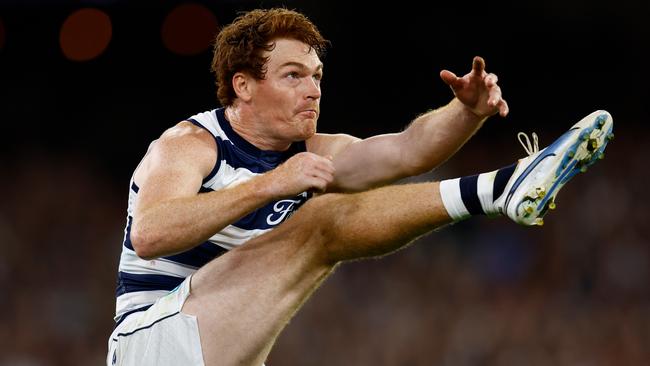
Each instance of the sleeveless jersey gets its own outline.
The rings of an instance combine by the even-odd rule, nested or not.
[[[199,268],[213,259],[259,235],[273,228],[285,220],[311,196],[306,192],[293,198],[272,202],[229,225],[205,242],[185,252],[152,260],[146,260],[138,257],[133,248],[130,237],[131,225],[133,221],[134,208],[139,188],[131,178],[127,212],[127,220],[119,265],[116,296],[116,313],[115,320],[119,322],[132,312],[146,309],[159,298],[167,294]],[[226,119],[224,109],[220,108],[192,116],[189,121],[211,133],[215,139],[218,153],[218,159],[212,171],[203,181],[199,194],[231,187],[273,169],[297,153],[306,151],[305,141],[293,143],[287,151],[281,152],[260,150],[237,134]]]

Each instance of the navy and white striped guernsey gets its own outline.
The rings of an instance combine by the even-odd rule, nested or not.
[[[272,202],[235,222],[213,236],[207,241],[187,251],[175,255],[149,260],[142,259],[137,256],[131,243],[130,232],[133,216],[134,206],[139,188],[131,178],[127,212],[127,221],[119,265],[116,296],[116,313],[115,320],[119,322],[125,314],[150,306],[159,298],[167,294],[200,267],[229,250],[243,244],[249,240],[264,233],[285,220],[311,196],[306,192],[293,198]],[[211,173],[204,179],[199,194],[230,187],[273,169],[297,153],[307,150],[304,142],[293,143],[288,151],[280,152],[260,150],[237,134],[226,119],[224,109],[220,108],[192,116],[189,121],[207,130],[214,136],[218,151],[218,159]]]

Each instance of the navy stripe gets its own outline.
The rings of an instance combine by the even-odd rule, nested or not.
[[[181,312],[177,312],[169,315],[159,319],[150,324],[150,325],[139,328],[136,329],[130,332],[124,333],[118,333],[117,336],[118,337],[122,336],[123,337],[129,336],[139,331],[144,330],[150,328],[157,323],[161,321],[179,314]],[[113,340],[117,341],[117,338]]]
[[[509,203],[512,198],[514,193],[518,188],[523,181],[543,160],[549,157],[556,156],[555,150],[559,147],[568,139],[572,137],[576,128],[572,128],[566,132],[543,150],[525,169],[517,178],[511,187],[506,197],[506,200],[504,206],[506,209],[509,205]]]
[[[144,274],[135,274],[118,271],[118,277],[116,295],[117,296],[132,292],[162,290],[171,291],[182,282],[185,278],[162,275]]]
[[[478,175],[474,175],[472,176],[462,177],[459,183],[460,187],[461,197],[465,206],[470,214],[473,215],[485,214],[482,208],[478,194],[478,189],[477,185],[478,181]]]
[[[495,200],[501,196],[510,178],[514,172],[517,165],[517,162],[511,165],[498,170],[493,184],[493,200]]]
[[[199,193],[206,193],[215,191],[213,189],[202,186],[201,186],[199,190]]]
[[[254,173],[263,173],[273,169],[287,160],[294,155],[306,151],[306,145],[304,141],[297,142],[293,143],[287,151],[281,152],[259,150],[257,154],[251,154],[232,141],[223,141],[220,137],[216,137],[217,143],[220,147],[220,159],[225,160],[227,164],[234,168],[244,168]]]
[[[166,259],[179,263],[195,267],[201,267],[213,259],[226,253],[227,249],[210,242],[204,242],[204,243],[189,250],[175,255],[164,257]]]
[[[131,229],[133,218],[129,215],[127,218],[127,225],[125,231],[125,235],[123,241],[123,245],[127,248],[131,250],[134,250],[130,237]]]
[[[198,127],[202,128],[207,130],[202,124],[195,119],[191,118],[190,118],[187,120]]]
[[[224,160],[227,164],[236,169],[239,168],[244,168],[256,174],[264,173],[277,167],[280,163],[280,161],[269,161],[271,162],[262,161],[249,154],[236,145],[231,142],[233,141],[223,141],[220,137],[216,137],[218,144],[221,144],[221,153],[219,159]]]
[[[209,174],[203,179],[203,184],[207,182],[214,177],[217,173],[221,165],[221,150],[220,139],[212,134],[208,129],[195,119],[191,118],[187,120],[196,126],[206,130],[215,138],[215,142],[217,147],[217,160],[213,168]]]
[[[219,170],[221,166],[221,156],[222,152],[221,145],[219,142],[220,139],[216,138],[215,137],[215,141],[217,149],[217,158],[214,166],[211,172],[203,179],[203,183],[207,182],[215,176]]]
[[[549,146],[543,151],[545,152],[541,154],[530,163],[523,172],[518,175],[515,181],[507,194],[504,206],[507,210],[509,203],[513,196],[516,191],[521,184],[536,167],[545,159],[557,155],[553,152],[546,153],[547,149],[551,148]]]
[[[227,252],[227,250],[210,242],[204,242],[204,243],[189,250],[176,255],[164,257],[165,258],[175,262],[195,267],[200,267],[217,257]],[[123,245],[130,250],[134,250],[130,236],[133,217],[128,216]]]
[[[247,230],[266,229],[270,229],[275,227],[287,219],[313,195],[306,192],[298,196],[288,199],[272,202],[243,217],[232,225],[239,228]]]
[[[149,305],[132,310],[125,313],[121,315],[119,319],[117,320],[115,325],[113,329],[117,328],[128,316],[134,313],[148,310],[153,304]]]
[[[200,267],[215,258],[227,252],[227,249],[226,249],[207,241],[202,244],[189,250],[176,255],[164,257],[175,262],[196,267]],[[133,218],[128,215],[123,245],[129,249],[135,251],[130,237],[132,222]]]
[[[294,142],[288,150],[284,151],[273,151],[261,150],[240,136],[232,127],[225,115],[225,108],[220,108],[215,110],[215,114],[219,125],[233,145],[239,148],[240,151],[254,158],[276,166],[290,157],[302,151],[306,151],[306,145],[304,141]]]
[[[134,180],[131,185],[131,189],[136,193],[140,192],[139,191],[139,187],[135,184]]]

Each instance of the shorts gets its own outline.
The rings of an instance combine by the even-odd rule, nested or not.
[[[180,311],[190,292],[191,275],[174,290],[167,295],[159,299],[146,311],[135,312],[131,314],[115,328],[108,341],[108,353],[106,362],[108,366],[136,366],[195,365],[200,366],[204,365],[197,320],[195,316],[185,314]]]

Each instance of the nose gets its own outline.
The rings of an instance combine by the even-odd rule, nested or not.
[[[319,99],[321,96],[320,81],[316,79],[312,78],[308,78],[307,84],[306,99],[310,99],[315,100]]]

